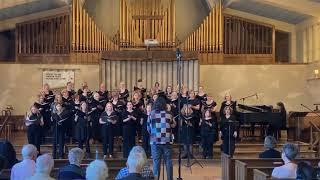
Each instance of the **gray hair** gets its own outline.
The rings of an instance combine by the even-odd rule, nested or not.
[[[30,144],[27,144],[23,146],[21,152],[23,160],[24,159],[34,159],[36,158],[38,153],[37,149],[34,145]]]
[[[291,161],[295,159],[299,153],[299,149],[298,148],[295,144],[287,143],[283,146],[283,150],[282,151],[288,160],[289,159]]]
[[[80,165],[82,160],[83,160],[84,156],[84,153],[82,149],[78,148],[73,148],[69,151],[68,156],[68,157],[70,164]]]
[[[86,179],[95,180],[105,180],[108,176],[108,168],[105,162],[101,160],[93,160],[88,166],[86,170]]]
[[[133,147],[129,154],[127,161],[127,165],[129,169],[133,169],[137,172],[140,172],[145,165],[147,161],[146,153],[145,153],[144,149],[140,146],[136,146],[134,147]]]
[[[42,173],[50,175],[50,173],[51,171],[54,166],[54,161],[51,155],[47,154],[46,154],[39,156],[36,161],[36,170],[34,170],[38,173]]]
[[[265,148],[269,148],[270,149],[275,148],[276,144],[276,139],[272,136],[266,136],[264,140],[264,146]]]
[[[129,155],[132,154],[141,154],[142,155],[144,159],[148,159],[147,158],[144,148],[143,150],[143,147],[139,146],[134,146],[131,150],[129,154]]]

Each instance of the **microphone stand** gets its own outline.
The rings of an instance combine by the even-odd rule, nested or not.
[[[196,157],[194,157],[193,152],[192,154],[191,149],[193,149],[193,137],[191,137],[190,136],[190,130],[191,126],[189,125],[190,121],[188,119],[187,124],[187,136],[186,138],[188,139],[186,144],[187,148],[187,164],[185,166],[189,168],[192,175],[192,169],[191,169],[194,164],[198,164],[201,168],[203,168],[202,164],[198,161]],[[186,99],[187,97],[187,107],[189,106],[190,95],[189,94],[190,90],[189,92],[189,79],[187,76],[187,83],[188,91]],[[190,163],[190,158],[193,158],[194,162],[192,163]],[[190,112],[189,113],[187,108],[187,113],[188,115]],[[191,144],[190,142],[189,138],[191,138]]]
[[[55,135],[54,140],[53,155],[53,159],[57,159],[57,147],[58,141],[57,143],[58,139],[58,122],[59,121],[55,120],[55,133],[54,137]]]
[[[247,98],[253,97],[256,96],[257,98],[258,94],[256,93],[251,95],[249,95],[241,98],[239,99],[243,101],[243,103],[244,105],[244,102]]]
[[[182,84],[181,79],[181,53],[179,49],[179,47],[176,51],[177,70],[177,74],[178,86],[179,87],[178,90],[179,91],[178,94],[179,94],[178,97],[178,140],[179,146],[178,163],[178,176],[177,180],[182,180],[181,173],[181,150],[182,152],[181,145],[181,132],[182,128],[181,113],[181,88]]]

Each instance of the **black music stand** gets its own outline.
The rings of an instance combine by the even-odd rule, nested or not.
[[[239,122],[237,121],[228,120],[227,122],[224,122],[228,124],[228,133],[229,131],[228,140],[228,144],[229,146],[228,151],[229,151],[228,153],[231,158],[233,155],[233,153],[231,156],[231,136],[233,136],[233,133],[231,134],[230,135],[231,127],[232,126],[236,127],[234,129],[236,130],[233,132],[237,132],[237,137],[235,137],[235,142],[236,144],[236,139],[239,135],[236,129],[237,126],[239,126]]]

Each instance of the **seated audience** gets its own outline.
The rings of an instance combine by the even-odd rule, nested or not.
[[[313,167],[309,164],[311,163],[305,162],[299,162],[297,166],[297,170],[296,175],[297,175],[296,179],[299,180],[309,180],[313,179],[313,175],[314,171]],[[316,178],[315,176],[314,178]]]
[[[93,160],[88,166],[86,170],[86,179],[89,180],[106,180],[106,179],[108,176],[108,168],[105,162],[101,160]]]
[[[8,176],[4,173],[3,172],[3,168],[4,170],[7,165],[7,161],[5,157],[1,155],[0,156],[0,180],[7,180],[8,178]]]
[[[297,166],[297,165],[294,161],[297,156],[299,153],[298,147],[297,146],[293,144],[288,143],[283,146],[281,157],[284,162],[284,165],[274,168],[272,175],[273,178],[284,179],[292,179],[296,178]]]
[[[259,158],[281,158],[281,153],[275,149],[276,145],[276,141],[274,137],[272,136],[266,136],[264,142],[264,146],[266,150],[263,152],[259,154]]]
[[[34,145],[30,144],[26,144],[28,145],[24,145],[21,151],[22,156],[23,160],[22,162],[16,164],[12,167],[11,174],[11,180],[24,180],[32,176],[35,172],[36,165],[35,161],[37,157],[38,153],[37,149]]]
[[[141,172],[141,176],[146,179],[152,179],[154,178],[153,173],[149,166],[146,161],[146,163],[142,168]],[[147,162],[146,154],[144,150],[141,146],[134,146],[130,152],[129,157],[133,154],[141,154],[146,160]],[[118,173],[115,179],[118,180],[123,178],[129,175],[129,168],[127,167],[123,168],[118,172]]]
[[[121,178],[121,180],[146,180],[146,178],[143,178],[141,174],[142,170],[142,169],[146,163],[147,160],[146,157],[145,153],[130,153],[127,160],[127,165],[129,173],[128,176]]]
[[[59,170],[58,179],[85,179],[85,172],[81,169],[80,165],[84,157],[84,153],[82,149],[78,148],[73,148],[69,151],[68,156],[69,162],[70,164],[64,167],[63,167]]]
[[[14,148],[12,144],[8,141],[6,140],[2,140],[4,141],[0,141],[0,155],[1,155],[6,158],[6,162],[7,161],[5,169],[11,169],[17,162],[18,164],[18,161],[16,157],[16,153]]]
[[[54,161],[51,155],[47,154],[45,154],[40,156],[39,156],[36,161],[36,165],[35,174],[29,178],[27,179],[30,180],[54,180],[54,178],[50,177],[51,170],[53,169],[54,165]]]

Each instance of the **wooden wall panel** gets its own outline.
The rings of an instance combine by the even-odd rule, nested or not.
[[[145,87],[149,90],[152,86],[153,87],[155,82],[159,82],[161,87],[164,91],[169,84],[175,88],[177,84],[177,68],[176,70],[177,65],[176,62],[170,61],[120,61],[102,60],[101,66],[102,72],[101,76],[105,76],[102,79],[105,84],[107,89],[113,90],[118,88],[120,81],[124,82],[129,91],[132,91],[134,86],[138,79],[142,79]],[[192,60],[188,61],[182,61],[183,83],[191,89],[197,90],[198,86],[199,78],[199,65],[198,60]],[[125,78],[119,78],[125,74]]]

